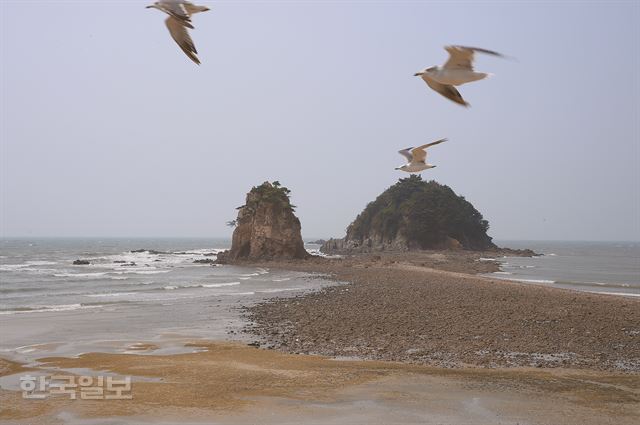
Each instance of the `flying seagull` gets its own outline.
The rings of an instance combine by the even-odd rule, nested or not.
[[[446,46],[445,49],[449,54],[449,58],[443,66],[433,66],[413,74],[421,77],[430,88],[456,103],[466,106],[470,106],[469,105],[454,86],[459,86],[471,82],[483,79],[491,75],[486,73],[475,72],[473,68],[474,56],[475,52],[483,53],[500,57],[504,56],[493,51],[480,48],[460,46]]]
[[[417,147],[411,147],[398,151],[399,153],[407,158],[408,163],[394,169],[404,171],[410,173],[420,172],[427,169],[436,167],[436,165],[428,164],[425,162],[427,154],[426,148],[442,143],[448,140],[445,138]]]
[[[169,15],[165,23],[171,35],[174,40],[188,57],[194,62],[199,65],[200,61],[197,56],[197,51],[193,42],[186,28],[195,29],[191,23],[191,15],[196,13],[208,11],[208,7],[195,5],[185,0],[160,0],[151,5],[146,8],[155,8]]]

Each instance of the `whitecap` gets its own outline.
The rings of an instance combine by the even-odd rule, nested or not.
[[[586,292],[597,294],[603,294],[610,295],[623,296],[636,297],[640,297],[640,294],[633,293],[615,292],[594,291],[588,291]]]
[[[103,276],[107,274],[107,272],[96,272],[92,273],[57,273],[53,275],[56,277],[64,277],[83,278],[91,278]]]
[[[29,313],[50,312],[54,312],[69,311],[81,309],[92,308],[100,307],[100,305],[93,305],[71,304],[67,304],[65,305],[34,306],[23,309],[10,310],[4,311],[0,311],[0,315],[5,315],[20,314]]]
[[[548,284],[552,284],[557,283],[553,280],[537,279],[516,279],[517,281],[529,283],[537,283]]]
[[[273,293],[291,291],[301,290],[304,288],[300,288],[294,287],[292,288],[288,288],[272,289],[268,289],[257,291],[259,293]]]
[[[137,293],[133,292],[125,292],[121,293],[115,292],[117,293],[112,293],[92,294],[88,294],[85,296],[90,297],[98,297],[96,298],[103,297],[116,297],[130,295],[134,295]]]
[[[229,283],[225,283],[207,284],[197,285],[198,287],[209,288],[215,288],[219,287],[232,286],[238,285],[241,283],[239,282],[227,282]]]
[[[144,275],[158,274],[167,273],[171,271],[172,270],[141,270],[139,271],[126,271],[125,273],[139,274]]]

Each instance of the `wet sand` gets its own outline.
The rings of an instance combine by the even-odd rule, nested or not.
[[[260,350],[241,344],[194,342],[203,352],[168,356],[152,355],[89,353],[76,358],[42,358],[42,367],[77,368],[108,371],[121,375],[155,378],[152,382],[134,382],[132,389],[133,400],[72,400],[59,396],[42,401],[23,400],[17,391],[0,390],[0,401],[3,408],[0,418],[4,423],[73,424],[164,423],[201,423],[250,424],[312,423],[335,424],[441,423],[476,424],[496,423],[631,424],[640,414],[640,381],[634,375],[560,369],[542,371],[529,369],[493,370],[473,368],[447,369],[398,363],[370,361],[339,361],[317,356],[294,355],[268,350]]]

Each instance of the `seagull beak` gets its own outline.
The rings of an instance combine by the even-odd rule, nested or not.
[[[153,5],[148,5],[150,6],[146,6],[146,8],[154,8],[157,6]]]
[[[415,76],[420,76],[424,74],[424,72],[418,72],[413,75]]]

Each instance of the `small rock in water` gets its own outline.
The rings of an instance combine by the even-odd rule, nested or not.
[[[90,265],[90,261],[86,260],[76,259],[78,260],[73,261],[73,265]]]
[[[193,263],[200,264],[213,264],[214,262],[214,260],[212,259],[206,258],[208,259],[197,259],[193,261]]]

